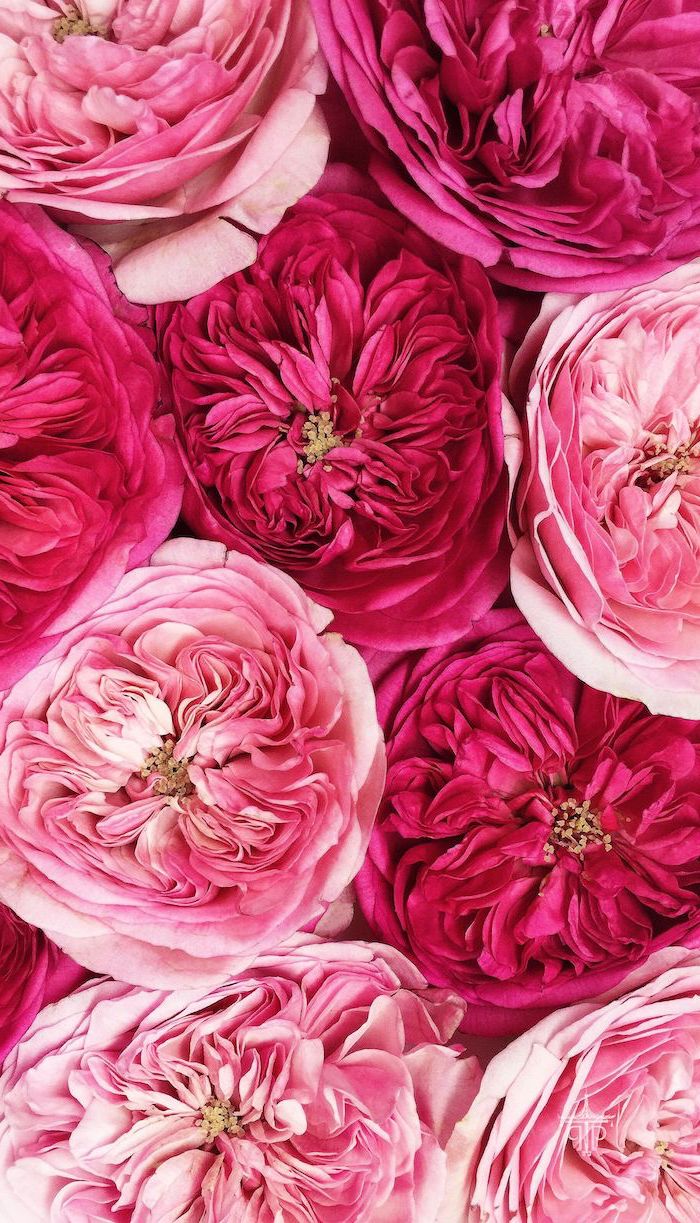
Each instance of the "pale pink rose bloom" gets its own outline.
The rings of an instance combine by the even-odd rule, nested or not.
[[[326,74],[307,0],[92,0],[8,0],[0,6],[0,188],[12,202],[38,203],[52,209],[53,216],[100,243],[113,256],[118,284],[131,301],[151,303],[190,297],[255,260],[256,235],[273,229],[287,207],[298,200],[320,177],[327,157],[328,133],[316,99],[325,87]]]
[[[700,284],[700,262],[695,261],[641,288],[580,299],[556,295],[545,298],[542,312],[524,342],[512,371],[515,403],[526,403],[524,466],[515,496],[519,538],[512,561],[512,588],[516,602],[545,644],[574,674],[596,688],[644,702],[652,712],[700,719]]]
[[[326,944],[314,940],[296,950],[263,956],[248,973],[203,996],[186,990],[163,995],[102,979],[42,1012],[0,1078],[0,1218],[13,1223],[183,1223],[441,1223],[439,1208],[445,1185],[446,1146],[456,1122],[475,1097],[480,1073],[477,1061],[447,1046],[463,1013],[463,1005],[449,993],[427,989],[420,974],[394,949],[358,943]]]
[[[700,1196],[700,951],[671,948],[656,953],[647,963],[601,999],[553,1013],[491,1060],[474,1103],[455,1130],[448,1149],[448,1188],[439,1223],[614,1223],[698,1223]]]
[[[126,980],[159,988],[216,983],[252,961],[256,955],[316,921],[356,875],[364,855],[385,777],[384,749],[370,681],[362,658],[335,633],[323,634],[331,614],[310,601],[292,579],[272,568],[204,541],[180,540],[163,545],[148,568],[131,571],[99,612],[68,633],[39,666],[8,692],[0,709],[0,895],[18,914],[46,931],[82,965]]]

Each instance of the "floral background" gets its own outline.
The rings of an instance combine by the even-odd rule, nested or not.
[[[5,1223],[698,1223],[700,1194],[700,0],[0,0],[0,1220]]]

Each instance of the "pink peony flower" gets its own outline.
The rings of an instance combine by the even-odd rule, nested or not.
[[[448,1151],[448,1193],[441,1210],[439,1223],[576,1223],[583,1219],[606,1223],[621,1219],[634,1223],[696,1223],[700,1193],[700,952],[671,948],[658,954],[604,998],[556,1013],[519,1038],[488,1065],[476,1101],[454,1132]]]
[[[327,78],[306,0],[243,0],[235,4],[216,0],[11,0],[0,12],[0,188],[13,202],[38,203],[104,246],[114,258],[118,285],[133,301],[150,302],[179,299],[201,291],[256,259],[255,234],[270,231],[287,207],[307,191],[321,175],[327,154],[327,128],[316,103]]]
[[[3,1219],[45,1223],[49,1216],[81,1223],[303,1223],[434,1223],[445,1184],[445,1147],[455,1125],[474,1099],[480,1075],[477,1063],[446,1046],[463,1012],[457,998],[426,989],[422,977],[394,950],[355,943],[310,945],[264,956],[246,974],[202,996],[186,991],[163,995],[102,979],[43,1012],[0,1079],[0,1209]]]
[[[322,44],[332,71],[373,147],[370,170],[391,202],[438,241],[495,268],[498,278],[525,288],[620,286],[646,279],[700,251],[700,16],[694,0],[469,0],[312,0]]]
[[[496,303],[482,270],[469,260],[447,257],[402,218],[376,203],[376,193],[359,175],[335,166],[316,195],[305,198],[261,245],[257,264],[183,306],[157,311],[165,364],[172,381],[173,404],[189,477],[183,513],[195,532],[279,565],[335,614],[335,626],[353,641],[397,649],[455,639],[490,607],[506,581],[504,529],[507,497]]]
[[[335,634],[321,635],[331,614],[309,601],[289,577],[216,544],[181,539],[164,545],[147,568],[130,572],[105,606],[64,637],[47,659],[7,694],[0,708],[0,897],[87,967],[155,988],[216,982],[250,963],[258,952],[295,933],[337,899],[361,865],[384,780],[384,754],[372,689],[362,659]]]
[[[388,773],[385,793],[367,859],[356,885],[360,903],[374,930],[407,953],[431,983],[455,988],[469,1001],[466,1028],[489,1035],[519,1031],[551,1010],[608,988],[659,947],[700,936],[700,724],[649,715],[644,707],[583,687],[547,652],[516,611],[490,612],[465,642],[396,661],[378,682],[378,703],[387,738]]]
[[[95,248],[93,257],[36,209],[0,205],[0,467],[0,687],[6,688],[84,615],[106,599],[127,569],[143,562],[166,537],[176,520],[182,496],[182,474],[176,458],[170,417],[152,420],[157,401],[157,367],[142,335],[143,311],[131,307],[115,290],[105,256]]]
[[[0,906],[0,1065],[22,1037],[42,1007],[62,997],[81,982],[86,976],[85,971],[66,956],[38,930],[26,924],[5,906]]]
[[[512,589],[517,604],[551,651],[584,681],[614,694],[643,701],[654,712],[700,719],[700,393],[696,371],[700,357],[700,261],[677,270],[653,284],[628,292],[584,299],[548,298],[515,363],[515,398],[527,404],[525,460],[517,497],[518,528],[522,535],[512,560]]]

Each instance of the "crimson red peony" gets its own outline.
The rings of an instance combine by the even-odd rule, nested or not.
[[[35,208],[0,205],[0,627],[0,687],[6,688],[85,614],[101,604],[129,568],[145,560],[166,537],[177,517],[182,495],[182,476],[172,437],[171,418],[152,419],[157,405],[157,375],[154,359],[144,339],[145,312],[130,306],[115,288],[106,257],[94,246],[89,253]]]
[[[499,369],[499,338],[496,303],[483,272],[474,262],[445,255],[392,210],[378,204],[368,183],[336,166],[318,193],[300,203],[260,246],[258,263],[184,305],[156,312],[188,476],[183,514],[194,531],[282,567],[335,616],[335,625],[349,640],[394,649],[454,640],[491,606],[505,582],[504,523],[507,492]]]
[[[378,682],[378,702],[387,738],[388,772],[384,801],[357,888],[363,909],[382,937],[409,953],[431,983],[456,987],[471,1004],[465,1021],[474,1031],[519,1030],[545,1012],[606,989],[661,945],[695,939],[700,919],[700,723],[649,714],[643,706],[584,687],[547,652],[516,611],[491,612],[465,642],[396,661]]]

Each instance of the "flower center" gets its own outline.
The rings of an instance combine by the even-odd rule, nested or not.
[[[302,428],[302,434],[305,441],[304,449],[305,461],[300,459],[297,466],[299,472],[303,471],[305,466],[312,466],[323,459],[333,449],[343,445],[343,439],[334,433],[334,425],[329,411],[323,411],[319,413],[311,413]]]
[[[103,36],[102,32],[94,26],[76,10],[72,9],[54,21],[52,29],[52,35],[55,41],[62,44],[68,35],[97,36]]]
[[[233,1137],[241,1136],[244,1131],[229,1103],[213,1096],[201,1110],[201,1118],[195,1121],[195,1125],[202,1129],[205,1140],[209,1142],[214,1141],[223,1133]]]
[[[607,853],[613,848],[610,834],[604,832],[598,815],[592,808],[588,798],[581,803],[572,798],[563,801],[552,809],[554,819],[548,840],[544,847],[545,858],[552,859],[558,846],[579,857],[590,844],[601,844]]]
[[[182,798],[192,793],[194,788],[189,778],[186,761],[174,757],[174,741],[169,739],[164,742],[162,747],[153,752],[147,757],[140,775],[145,779],[154,773],[159,774],[153,788],[155,793],[166,796]]]
[[[653,441],[646,449],[647,461],[643,470],[643,479],[648,484],[661,482],[674,473],[685,474],[689,472],[694,462],[700,458],[700,441],[691,438],[688,442],[681,444],[671,451],[668,447],[657,441]]]

